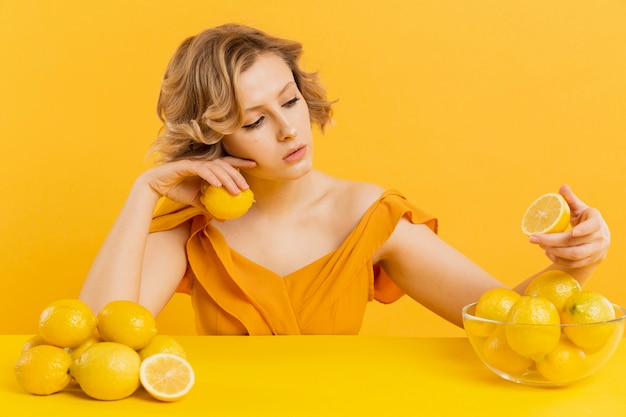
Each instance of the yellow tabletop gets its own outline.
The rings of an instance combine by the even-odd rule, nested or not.
[[[117,401],[99,401],[88,398],[77,387],[43,398],[28,394],[16,382],[13,367],[27,336],[0,336],[0,402],[5,410],[16,410],[17,415],[78,416],[283,416],[498,416],[607,416],[626,416],[626,344],[622,343],[612,360],[595,375],[583,381],[564,388],[541,388],[518,385],[501,379],[482,365],[466,338],[414,338],[346,336],[212,337],[181,336],[176,338],[185,347],[196,374],[196,384],[188,396],[175,403],[163,403],[153,400],[142,388],[131,397]]]

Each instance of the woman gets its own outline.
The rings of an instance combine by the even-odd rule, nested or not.
[[[119,216],[88,274],[80,297],[96,311],[112,299],[132,299],[144,305],[157,315],[176,290],[190,292],[199,334],[358,334],[367,301],[393,302],[404,293],[451,322],[462,326],[461,308],[489,289],[504,285],[436,236],[437,220],[418,209],[397,192],[372,185],[333,178],[312,168],[312,124],[323,129],[331,117],[331,105],[314,74],[304,72],[297,63],[302,51],[300,43],[278,39],[246,26],[226,25],[206,31],[183,42],[171,60],[164,79],[157,109],[165,127],[154,146],[163,163],[139,175]],[[560,191],[572,208],[572,228],[570,232],[532,236],[530,241],[540,246],[552,262],[546,269],[564,269],[583,284],[607,254],[610,233],[599,212],[580,201],[566,185]],[[201,192],[208,184],[225,188],[234,195],[250,187],[256,202],[244,216],[224,222],[211,218],[200,202]],[[515,287],[521,293],[532,276]]]

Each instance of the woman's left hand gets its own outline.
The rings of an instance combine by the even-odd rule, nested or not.
[[[610,231],[600,212],[596,209],[588,206],[573,193],[569,186],[563,185],[559,191],[569,205],[571,212],[571,224],[572,228],[568,231],[560,233],[540,234],[530,236],[530,242],[537,244],[545,251],[547,257],[556,264],[571,268],[578,268],[600,263],[606,257],[610,243]]]

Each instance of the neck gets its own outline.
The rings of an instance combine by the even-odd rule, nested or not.
[[[315,188],[314,183],[318,181],[322,175],[316,171],[311,171],[297,180],[279,181],[271,181],[253,177],[246,178],[251,189],[254,193],[255,204],[253,206],[254,211],[268,215],[281,215],[292,211],[301,204],[305,204],[315,198]]]

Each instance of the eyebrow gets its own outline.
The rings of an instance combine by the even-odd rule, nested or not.
[[[283,94],[287,89],[293,85],[293,86],[297,86],[296,85],[295,81],[290,81],[278,92],[277,96],[279,96]],[[253,111],[259,108],[263,107],[263,105],[259,105],[248,108],[245,108],[244,111],[245,112]]]

